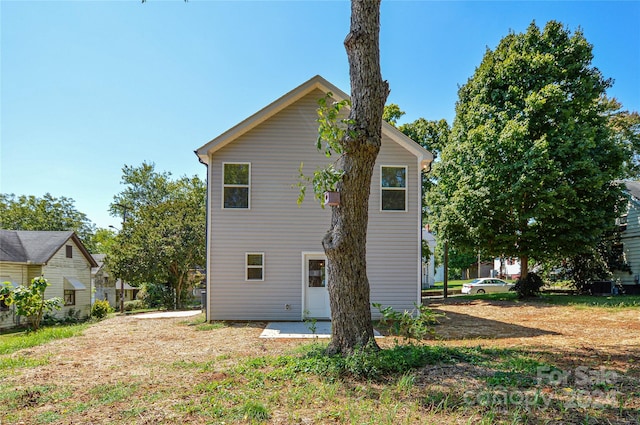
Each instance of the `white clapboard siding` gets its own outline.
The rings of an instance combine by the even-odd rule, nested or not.
[[[80,311],[80,317],[86,317],[90,314],[91,304],[91,266],[78,247],[71,238],[55,254],[42,269],[42,275],[49,281],[50,285],[45,292],[45,298],[59,297],[64,300],[64,277],[73,277],[83,283],[86,289],[75,291],[75,305],[71,306],[66,306],[54,313],[57,317],[62,317],[67,314],[69,310]],[[65,245],[72,245],[72,259],[66,258],[66,250]]]
[[[629,202],[627,220],[627,227],[621,234],[621,241],[623,245],[623,250],[626,262],[631,266],[631,272],[616,272],[614,277],[620,279],[621,283],[627,285],[632,285],[636,284],[636,276],[640,276],[640,206],[633,200]]]

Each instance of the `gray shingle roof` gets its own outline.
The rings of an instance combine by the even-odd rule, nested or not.
[[[627,192],[637,200],[640,200],[640,181],[626,181],[624,182]]]
[[[69,239],[73,239],[90,263],[95,266],[95,261],[88,253],[73,231],[28,231],[0,230],[0,261],[40,264],[46,264],[51,258]]]

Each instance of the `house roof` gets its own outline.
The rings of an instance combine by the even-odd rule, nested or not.
[[[92,257],[96,263],[96,266],[92,267],[92,269],[91,273],[95,275],[99,270],[103,267],[106,256],[106,254],[91,254]]]
[[[626,190],[636,201],[640,201],[640,181],[626,181],[624,182],[626,189]]]
[[[6,262],[27,263],[38,265],[43,265],[47,263],[59,249],[71,239],[80,250],[92,267],[96,267],[97,263],[88,252],[76,234],[72,231],[30,231],[0,230],[0,261]]]
[[[325,93],[332,93],[337,102],[350,98],[347,94],[320,76],[317,75],[284,95],[267,106],[210,141],[195,151],[201,162],[208,164],[210,155],[249,131],[318,88]],[[412,153],[422,162],[431,163],[433,159],[433,155],[425,149],[391,125],[383,120],[382,125],[382,133],[386,135]]]

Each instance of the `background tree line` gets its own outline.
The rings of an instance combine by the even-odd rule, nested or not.
[[[525,274],[531,264],[560,265],[573,271],[577,280],[587,281],[587,276],[604,277],[614,269],[626,267],[613,246],[620,241],[615,222],[625,205],[619,180],[640,178],[640,114],[624,110],[618,100],[607,98],[606,90],[614,83],[592,65],[592,48],[580,30],[573,32],[553,20],[542,29],[533,22],[524,34],[509,33],[494,50],[489,49],[472,77],[460,87],[454,122],[421,118],[410,123],[398,124],[404,113],[395,103],[385,106],[383,118],[436,156],[432,172],[423,175],[423,210],[426,223],[430,223],[437,236],[440,252],[443,240],[449,242],[452,264],[460,268],[480,251],[483,257],[519,257]],[[154,291],[166,295],[166,303],[179,306],[196,278],[194,270],[205,264],[205,183],[195,176],[173,179],[170,172],[157,172],[153,164],[144,163],[138,167],[124,166],[122,179],[125,189],[114,197],[110,210],[113,216],[123,218],[121,230],[97,229],[85,214],[76,210],[73,199],[64,197],[0,194],[0,228],[19,230],[74,230],[92,253],[109,253],[108,265],[114,274],[135,285],[156,285]]]
[[[107,254],[106,264],[112,276],[123,279],[133,286],[143,287],[152,304],[170,308],[182,307],[187,302],[190,290],[203,279],[200,271],[205,264],[205,206],[206,184],[197,176],[173,179],[170,172],[156,172],[154,164],[144,163],[138,167],[124,166],[122,180],[125,189],[115,196],[110,208],[111,214],[122,219],[122,228],[118,230],[98,228],[84,214],[76,209],[73,199],[66,197],[57,198],[48,193],[41,198],[31,195],[0,194],[0,228],[12,230],[32,230],[49,231],[74,230],[90,252]]]

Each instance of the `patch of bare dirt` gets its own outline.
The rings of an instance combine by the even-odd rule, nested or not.
[[[605,351],[611,354],[637,352],[640,347],[640,309],[577,308],[570,306],[555,306],[539,302],[517,303],[507,301],[461,300],[451,299],[431,302],[427,305],[436,312],[445,313],[440,325],[436,326],[436,331],[442,340],[455,345],[486,345],[498,347],[515,347],[564,352],[579,349],[596,352]]]

